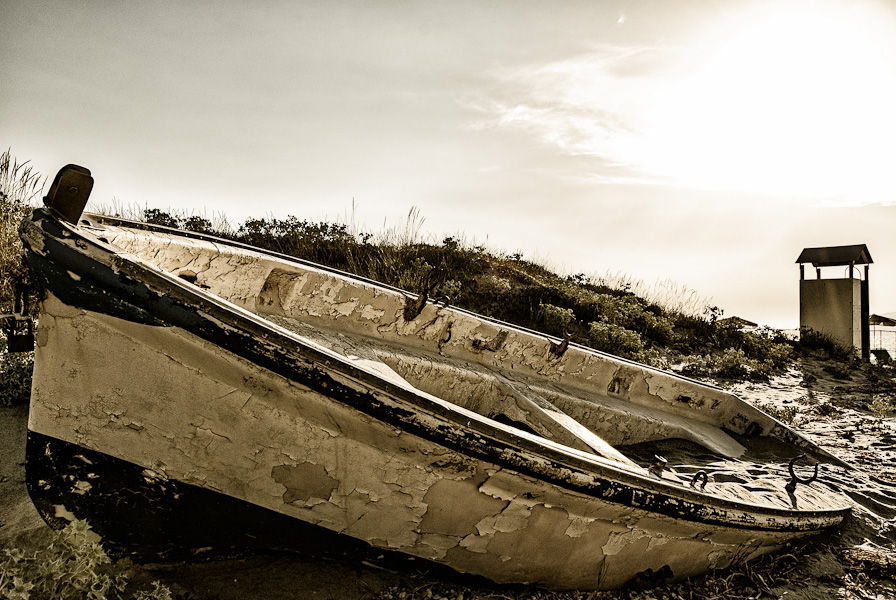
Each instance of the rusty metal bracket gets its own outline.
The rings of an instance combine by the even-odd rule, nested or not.
[[[446,295],[442,295],[432,299],[435,305],[441,304],[446,309],[449,305],[450,301],[450,297]]]
[[[708,482],[708,476],[706,472],[701,470],[696,472],[689,485],[695,489],[699,489],[699,491],[703,491]]]
[[[784,488],[791,496],[795,491],[797,484],[808,485],[817,479],[819,470],[819,466],[817,462],[814,466],[814,472],[812,477],[805,479],[798,477],[794,470],[794,465],[796,461],[805,457],[805,455],[800,455],[793,458],[789,463],[788,467],[791,479]]]
[[[451,340],[452,334],[451,328],[453,323],[447,320],[441,331],[438,340],[438,347],[441,352],[442,347],[446,344]]]
[[[470,347],[473,351],[478,353],[483,351],[496,352],[501,349],[507,338],[509,333],[508,331],[501,329],[492,339],[486,339],[479,337],[474,338],[471,342]]]
[[[582,328],[581,322],[574,321],[564,326],[564,335],[563,340],[558,344],[551,341],[550,353],[554,356],[558,358],[562,356],[565,353],[572,338],[579,334]]]
[[[440,267],[433,267],[425,277],[422,290],[418,295],[416,299],[412,299],[409,295],[405,295],[405,304],[403,312],[403,319],[408,322],[414,320],[422,311],[430,295],[436,289],[443,283],[445,276],[444,270]],[[447,307],[447,297],[444,297],[445,304]],[[436,300],[437,304],[442,299],[440,298]]]

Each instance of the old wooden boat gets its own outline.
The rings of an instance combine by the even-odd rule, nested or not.
[[[73,518],[85,518],[110,548],[158,557],[219,547],[298,547],[404,557],[501,582],[519,582],[560,589],[610,589],[652,577],[684,578],[762,554],[840,523],[850,506],[815,475],[819,461],[832,470],[837,460],[773,418],[722,389],[506,324],[318,265],[204,235],[82,213],[92,181],[88,170],[70,165],[58,174],[45,203],[23,222],[20,232],[41,294],[27,456],[28,485],[34,503],[49,523],[58,526]],[[665,464],[647,444],[660,441],[695,448],[685,463]]]

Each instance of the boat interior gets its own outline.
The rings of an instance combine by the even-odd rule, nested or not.
[[[397,385],[425,394],[500,423],[613,464],[617,468],[656,476],[680,485],[694,484],[698,472],[709,472],[715,481],[741,484],[746,478],[760,495],[778,497],[771,504],[788,507],[777,482],[786,482],[787,462],[801,450],[766,437],[780,423],[721,389],[573,345],[557,356],[558,340],[430,302],[414,320],[406,320],[405,306],[417,299],[415,295],[312,265],[199,236],[187,237],[163,230],[134,228],[130,223],[86,213],[79,224],[84,232],[115,247],[127,258],[164,272],[266,320],[273,326]],[[769,444],[785,453],[777,460],[759,466],[751,455],[768,451]],[[714,494],[743,500],[744,486],[715,485]],[[668,466],[659,453],[676,456]]]

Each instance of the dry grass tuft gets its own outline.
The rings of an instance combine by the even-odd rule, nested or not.
[[[28,161],[20,163],[11,156],[11,151],[8,149],[0,155],[0,313],[12,312],[14,297],[14,283],[17,278],[25,277],[27,272],[22,262],[23,250],[18,234],[19,223],[34,207],[35,199],[41,196],[46,179],[33,170]]]
[[[845,568],[849,571],[892,578],[896,577],[896,553],[892,550],[870,542],[844,550],[841,552]]]

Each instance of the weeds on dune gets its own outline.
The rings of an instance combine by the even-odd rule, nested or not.
[[[792,425],[799,411],[795,406],[779,408],[771,404],[765,403],[757,403],[755,406],[770,416],[788,425]]]
[[[757,559],[744,562],[724,573],[705,577],[688,584],[688,597],[697,600],[707,600],[719,598],[734,600],[748,600],[764,596],[777,597],[773,589],[780,586],[793,584],[802,578],[798,570],[799,560],[792,554],[765,555]]]
[[[840,553],[846,568],[852,572],[883,577],[896,578],[896,552],[890,549],[866,540],[862,545],[844,549]]]
[[[848,363],[837,362],[828,364],[823,367],[823,371],[827,373],[836,379],[847,381],[851,380],[852,366]]]
[[[108,216],[127,220],[144,222],[173,228],[225,237],[233,235],[233,230],[229,221],[223,213],[216,213],[210,219],[203,215],[191,214],[184,212],[171,212],[153,208],[146,208],[136,205],[123,203],[116,198],[109,204],[95,204],[91,201],[88,205],[88,211]]]
[[[157,581],[151,590],[129,591],[126,571],[113,564],[100,544],[92,540],[95,536],[86,521],[76,520],[57,533],[49,547],[30,555],[19,549],[5,549],[0,560],[0,597],[12,600],[37,600],[61,598],[76,600],[134,599],[139,600],[172,600],[171,592]]]
[[[863,544],[840,550],[839,554],[847,573],[842,579],[845,588],[858,598],[893,598],[893,582],[896,577],[896,554],[893,550],[866,540]]]
[[[855,350],[844,346],[825,333],[819,332],[809,328],[801,328],[799,339],[796,345],[796,349],[801,356],[814,356],[832,362],[823,369],[833,376],[840,379],[850,379],[849,375],[861,362]]]
[[[23,248],[18,235],[19,222],[32,210],[35,198],[41,195],[45,180],[26,162],[20,163],[12,157],[9,149],[0,154],[0,313],[10,313],[13,309],[16,280],[27,277],[27,270],[23,261]]]
[[[767,328],[748,329],[741,326],[737,319],[721,319],[722,311],[716,307],[708,307],[702,319],[694,317],[682,317],[678,336],[672,348],[682,353],[679,370],[688,376],[731,380],[768,381],[771,376],[783,371],[792,363],[794,342],[778,330]]]
[[[21,221],[33,208],[34,201],[42,192],[44,180],[27,162],[20,163],[11,156],[10,149],[0,154],[0,313],[11,313],[15,308],[16,281],[27,282],[29,274],[24,261],[24,251],[18,235],[18,228]],[[0,407],[27,401],[30,393],[33,352],[11,354],[6,352],[6,337],[0,331]]]
[[[422,234],[424,219],[414,207],[404,221],[376,235],[364,232],[352,223],[320,223],[289,216],[285,218],[251,218],[235,227],[222,215],[210,218],[156,209],[127,206],[115,199],[112,206],[92,208],[114,216],[223,237],[322,264],[418,293],[436,269],[440,275],[439,286],[428,291],[431,297],[445,296],[456,306],[559,337],[615,355],[660,366],[677,361],[688,375],[711,378],[764,380],[783,369],[792,358],[792,343],[774,330],[746,331],[733,320],[721,320],[722,310],[711,306],[693,291],[667,280],[651,286],[624,274],[562,276],[541,265],[523,259],[522,253],[504,254],[465,241],[461,236],[448,236],[440,243],[425,240]],[[0,265],[0,302],[11,303],[13,274],[24,272],[16,228],[35,197],[41,193],[44,181],[25,163],[16,163],[6,151],[0,161],[0,181],[3,211]],[[808,336],[805,345],[819,339]]]
[[[325,265],[419,294],[439,274],[438,285],[426,290],[430,297],[443,297],[456,306],[629,359],[665,367],[676,356],[688,374],[701,377],[762,380],[783,367],[790,358],[791,349],[773,329],[751,333],[721,319],[722,310],[709,306],[692,291],[669,281],[659,282],[651,288],[636,279],[620,274],[592,277],[581,273],[564,277],[541,265],[528,261],[518,252],[509,255],[469,243],[459,236],[448,236],[440,243],[425,240],[421,232],[424,218],[413,208],[403,222],[376,235],[360,231],[353,223],[320,223],[289,216],[285,218],[251,218],[234,228],[221,214],[213,219],[152,208],[128,207],[117,201],[110,207],[93,207],[112,216],[131,219],[223,237]],[[26,206],[40,191],[40,178],[27,167],[10,161],[8,151],[4,156],[11,191],[5,193],[4,207],[16,205],[15,225],[31,206]],[[13,226],[0,245],[20,262],[21,249]],[[0,286],[0,300],[11,298],[11,291]]]
[[[889,398],[881,395],[875,395],[869,406],[869,410],[880,420],[894,412],[896,408]]]
[[[866,383],[860,389],[863,393],[874,394],[885,394],[896,398],[896,370],[892,365],[871,364],[867,364],[863,367],[866,377]]]
[[[817,415],[826,418],[833,418],[841,416],[843,414],[843,410],[831,403],[825,403],[823,404],[819,404],[815,406],[813,412]]]
[[[785,368],[792,357],[792,342],[770,328],[750,332],[739,327],[736,320],[721,320],[722,309],[704,306],[693,292],[666,281],[651,291],[641,283],[625,276],[590,277],[581,273],[564,277],[523,258],[522,253],[507,255],[470,244],[456,236],[446,237],[440,244],[425,240],[421,234],[423,219],[415,209],[409,213],[405,222],[376,235],[362,232],[353,224],[312,222],[294,217],[249,219],[234,229],[228,225],[219,231],[214,223],[194,217],[186,217],[154,209],[143,209],[141,218],[148,222],[209,233],[325,265],[419,294],[437,271],[440,284],[427,291],[432,298],[445,297],[456,306],[629,359],[665,367],[668,356],[680,356],[686,373],[697,377],[762,380]]]

